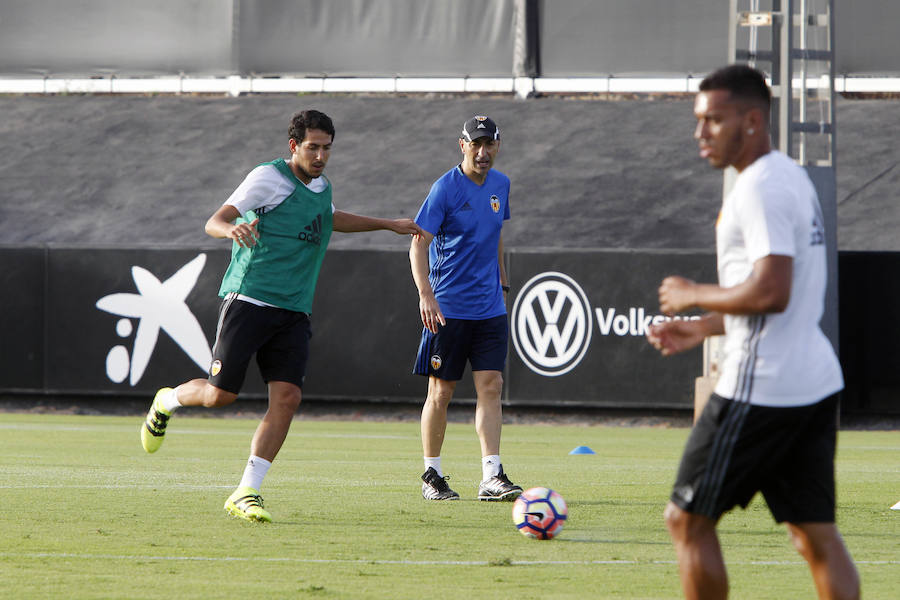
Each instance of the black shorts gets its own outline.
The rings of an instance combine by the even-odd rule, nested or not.
[[[223,301],[220,307],[216,338],[208,381],[216,387],[237,394],[242,387],[250,359],[255,352],[260,372],[265,382],[282,381],[294,384],[302,388],[309,354],[309,341],[311,337],[310,317],[305,313],[270,307],[259,306],[240,300],[229,294]]]
[[[757,491],[762,493],[775,520],[794,523],[811,522],[833,523],[835,518],[835,492],[834,463],[837,429],[837,394],[811,405],[796,407],[767,407],[735,402],[713,394],[689,436],[670,499],[683,510],[718,520],[721,515],[738,504],[745,509]]]
[[[446,319],[446,325],[438,327],[438,333],[434,334],[424,327],[413,372],[420,375],[436,377],[443,380],[456,381],[461,379],[467,362],[471,362],[472,371],[491,370],[504,371],[507,352],[509,331],[507,314],[482,320]]]

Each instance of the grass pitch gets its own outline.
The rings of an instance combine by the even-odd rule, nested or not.
[[[674,555],[661,516],[688,429],[505,425],[502,453],[507,473],[524,487],[544,485],[559,491],[569,503],[570,518],[559,538],[549,541],[528,540],[516,531],[510,518],[511,504],[478,502],[475,498],[480,477],[479,446],[471,425],[449,425],[444,450],[444,469],[462,498],[459,502],[431,503],[420,498],[421,448],[417,423],[326,422],[297,420],[261,491],[276,522],[258,525],[228,517],[221,508],[243,470],[256,420],[174,417],[161,451],[145,455],[138,440],[141,418],[0,414],[0,492],[4,501],[0,517],[0,588],[8,598],[485,598],[678,598],[681,592]],[[893,598],[900,578],[900,512],[888,508],[900,499],[900,433],[841,431],[838,458],[838,520],[859,569],[866,598]],[[727,514],[719,526],[734,598],[814,598],[813,584],[803,561],[790,546],[784,528],[774,524],[759,497],[745,510]],[[597,455],[568,455],[578,445],[589,445]]]

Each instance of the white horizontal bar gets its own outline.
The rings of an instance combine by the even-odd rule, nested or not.
[[[392,92],[396,91],[395,78],[339,78],[334,77],[323,79],[323,92]]]
[[[85,78],[83,79],[73,78],[71,79],[49,79],[45,80],[45,93],[108,93],[112,91],[111,79],[93,79]]]
[[[690,91],[689,86],[690,78],[667,78],[653,79],[631,78],[616,78],[614,77],[609,79],[609,93],[681,93]]]
[[[25,94],[46,93],[45,79],[8,79],[6,80],[0,80],[0,92],[12,94]]]
[[[170,78],[130,79],[113,79],[113,84],[112,88],[114,93],[181,93],[183,80],[179,78]]]
[[[387,77],[375,78],[331,77],[285,77],[271,78],[230,76],[218,78],[162,77],[146,78],[18,78],[0,79],[0,94],[118,93],[219,93],[237,96],[243,93],[309,93],[332,92],[363,93],[465,93],[515,93],[524,96],[532,93],[692,93],[697,91],[702,76],[644,78],[636,77],[534,78],[448,78],[444,77],[424,78]],[[837,93],[850,92],[865,93],[900,92],[900,77],[856,77],[843,75],[835,77],[834,88]],[[807,77],[805,88],[828,89],[828,76]],[[793,89],[799,89],[803,82],[795,77]]]
[[[279,92],[304,93],[310,93],[323,92],[325,78],[289,78],[250,78],[251,91],[260,93]]]
[[[848,77],[842,76],[835,79],[835,92],[875,93],[882,92],[900,92],[900,78],[894,77]]]
[[[609,90],[609,78],[534,78],[534,88],[536,92],[543,93],[561,93],[565,92],[580,93],[607,93]]]
[[[463,78],[396,78],[396,91],[400,92],[415,93],[438,92],[465,92],[465,83]]]
[[[510,93],[514,91],[514,78],[465,78],[465,92],[471,92],[494,93]]]
[[[604,78],[534,78],[534,91],[545,93],[671,93],[697,92],[701,77],[663,78],[608,77]]]
[[[183,78],[181,91],[185,93],[227,93],[234,96],[251,91],[251,80],[237,76],[231,76],[223,79],[217,78]]]

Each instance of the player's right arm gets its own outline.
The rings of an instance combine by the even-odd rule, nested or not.
[[[230,238],[243,247],[250,247],[256,244],[258,237],[256,226],[259,220],[257,217],[252,223],[241,222],[235,226],[234,221],[240,216],[240,212],[235,206],[228,204],[223,204],[207,221],[205,228],[207,234],[215,238]]]
[[[429,280],[429,262],[428,249],[434,236],[423,229],[423,234],[414,236],[412,240],[409,254],[413,279],[418,290],[420,315],[424,326],[433,333],[437,333],[438,324],[445,326],[446,322]]]
[[[690,320],[678,320],[664,321],[652,326],[648,329],[647,336],[649,343],[659,350],[662,355],[667,356],[686,351],[700,345],[706,337],[724,334],[724,321],[721,313],[711,312],[703,315],[700,319]]]
[[[714,284],[701,284],[681,277],[671,276],[664,279],[659,289],[660,308],[664,314],[671,315],[694,308],[736,315],[775,313],[783,312],[789,303],[791,289],[793,260],[791,256],[781,256],[772,254],[754,261],[752,271],[745,281],[732,287],[724,287]]]
[[[278,204],[285,197],[294,189],[277,170],[268,163],[256,167],[249,173],[226,201],[207,221],[205,228],[207,234],[215,238],[230,238],[244,248],[256,245],[258,238],[257,219],[250,223],[243,222],[236,225],[234,221],[249,211],[264,208],[270,209]]]

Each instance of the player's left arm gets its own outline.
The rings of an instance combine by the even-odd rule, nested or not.
[[[498,259],[500,274],[500,283],[503,288],[509,288],[509,281],[505,266],[504,257],[504,247],[502,229],[501,229],[499,237],[498,248]],[[509,181],[507,177],[506,182],[506,186],[504,208],[504,214],[503,219],[504,223],[510,219],[509,192]],[[508,293],[508,289],[505,289],[503,294]],[[504,294],[504,299],[507,297]]]
[[[727,288],[712,284],[701,284],[682,277],[671,276],[664,279],[659,289],[660,308],[664,314],[671,315],[695,308],[727,314],[744,315],[783,312],[789,304],[792,278],[793,258],[789,256],[770,254],[755,261],[750,276],[743,282],[735,286]]]
[[[354,214],[339,210],[335,210],[333,214],[333,230],[344,233],[360,232],[382,230],[389,230],[401,235],[407,234],[414,235],[419,235],[423,233],[420,227],[411,219],[406,218],[396,219],[385,219]]]
[[[698,319],[664,321],[650,326],[646,335],[648,342],[660,351],[663,356],[668,356],[680,353],[698,346],[709,336],[720,335],[724,333],[724,325],[722,313],[708,312]]]
[[[509,288],[509,279],[505,268],[504,253],[504,247],[502,233],[501,231],[498,244],[498,260],[500,276],[500,285],[504,288]],[[508,290],[504,289],[505,294]]]

